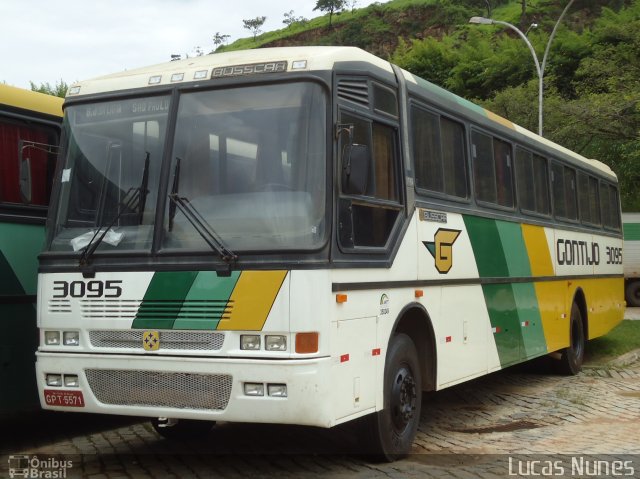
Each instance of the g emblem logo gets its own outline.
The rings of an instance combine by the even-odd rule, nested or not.
[[[422,242],[434,258],[435,260],[435,266],[439,273],[444,274],[448,273],[452,266],[453,262],[453,249],[452,247],[461,232],[460,230],[455,230],[439,228],[434,236],[434,242]]]
[[[143,334],[142,344],[145,351],[157,351],[160,347],[160,337],[158,331],[145,331]]]

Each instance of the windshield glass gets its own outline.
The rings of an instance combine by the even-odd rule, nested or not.
[[[243,251],[299,250],[319,248],[324,242],[326,234],[326,94],[320,85],[307,82],[255,86],[183,93],[179,100],[173,149],[169,154],[164,152],[170,105],[170,95],[72,105],[65,110],[65,154],[54,227],[50,231],[49,250],[88,254],[130,250],[151,250],[157,206],[165,210],[161,249],[165,251],[212,251],[211,237],[215,236],[224,257]],[[167,194],[159,198],[161,162],[170,160]],[[195,217],[203,220],[206,228],[194,228]]]
[[[97,231],[113,225],[97,248],[98,251],[142,249],[149,249],[152,241],[154,214],[156,205],[161,161],[169,108],[169,96],[150,97],[71,106],[66,109],[64,124],[66,143],[66,155],[61,178],[60,207],[57,213],[50,249],[58,251],[79,251],[88,246]]]
[[[176,195],[188,202],[226,246],[233,251],[316,248],[323,243],[325,232],[326,148],[326,102],[322,87],[312,83],[294,83],[198,92],[183,94],[180,99],[169,183],[169,196]],[[175,207],[175,202],[166,197],[163,248],[168,249],[210,250],[206,240],[196,229],[183,210]]]

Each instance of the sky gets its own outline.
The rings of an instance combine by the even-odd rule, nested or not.
[[[315,18],[324,12],[312,11],[318,0],[89,0],[85,1],[55,0],[0,0],[0,82],[30,90],[30,81],[37,85],[48,83],[53,87],[62,80],[69,85],[74,82],[121,71],[169,61],[172,54],[194,55],[197,46],[207,53],[214,50],[213,36],[218,32],[222,35],[230,35],[229,42],[252,36],[251,32],[243,27],[242,20],[266,16],[263,32],[285,28],[284,13],[293,10],[295,17]],[[361,8],[375,2],[370,0],[357,0],[356,8]]]

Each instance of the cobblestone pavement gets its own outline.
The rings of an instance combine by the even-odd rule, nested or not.
[[[145,419],[66,413],[45,413],[2,421],[3,432],[0,444],[0,477],[8,477],[8,455],[38,456],[40,471],[53,472],[63,460],[72,461],[62,477],[114,478],[307,477],[356,478],[403,478],[407,477],[478,478],[505,477],[540,472],[539,465],[552,464],[567,477],[598,476],[578,468],[588,464],[620,468],[621,475],[640,477],[640,361],[615,368],[586,368],[579,376],[567,377],[511,369],[424,396],[421,423],[412,456],[392,464],[374,463],[361,455],[352,430],[346,426],[327,430],[303,427],[239,424],[219,424],[205,439],[175,444],[158,436]],[[613,470],[598,469],[599,477],[608,477]]]

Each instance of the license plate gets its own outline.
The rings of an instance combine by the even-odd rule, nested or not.
[[[53,390],[44,390],[45,404],[52,406],[75,407],[85,407],[82,391]]]

